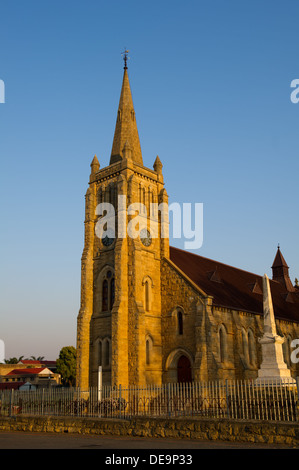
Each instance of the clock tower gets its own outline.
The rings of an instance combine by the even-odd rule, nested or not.
[[[85,238],[81,270],[81,304],[77,322],[77,385],[83,390],[98,384],[98,368],[102,365],[103,377],[103,385],[133,385],[158,384],[162,382],[162,338],[161,261],[164,257],[169,258],[169,240],[167,236],[160,237],[164,229],[168,230],[168,212],[164,220],[158,208],[159,203],[168,203],[168,197],[164,185],[161,160],[157,156],[152,169],[144,167],[127,68],[127,57],[125,53],[125,66],[112,148],[109,165],[101,169],[97,156],[92,160],[89,187],[86,194],[85,223]],[[115,214],[115,234],[104,233],[101,238],[96,228],[107,212],[98,210],[102,203],[112,204]]]

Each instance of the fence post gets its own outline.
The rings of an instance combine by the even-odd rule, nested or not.
[[[98,369],[98,401],[100,402],[102,399],[102,366],[99,366]]]
[[[122,392],[121,384],[119,384],[119,417],[121,420],[121,408],[122,410],[121,405],[121,390]]]
[[[44,414],[44,387],[42,390],[42,402],[41,411],[43,417]]]
[[[298,399],[299,401],[299,376],[296,377],[297,392]]]
[[[13,399],[14,389],[11,389],[10,396],[10,400],[9,413],[9,417],[12,417],[12,413]]]
[[[167,406],[168,414],[169,418],[171,416],[170,405],[170,383],[168,383],[167,386]]]
[[[228,385],[228,379],[226,379],[225,382],[226,393],[226,397],[227,413],[227,417],[230,418],[229,402],[229,398]]]

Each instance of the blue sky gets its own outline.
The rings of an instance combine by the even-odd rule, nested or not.
[[[0,337],[5,341],[6,357],[40,355],[52,360],[58,356],[60,347],[76,343],[76,321],[80,299],[80,269],[84,230],[84,195],[87,188],[91,161],[96,153],[102,167],[108,165],[111,149],[123,71],[121,52],[125,47],[130,50],[129,73],[143,155],[144,164],[151,168],[158,153],[161,160],[170,202],[202,202],[204,206],[204,243],[198,254],[260,274],[270,273],[278,242],[290,267],[291,280],[299,276],[298,228],[298,190],[299,106],[290,102],[291,80],[299,78],[298,55],[299,32],[298,28],[299,4],[296,0],[272,1],[209,0],[205,1],[99,1],[15,0],[1,2],[0,51],[0,79],[6,83],[6,103],[0,105],[0,154],[1,230],[0,235],[1,267]],[[182,241],[176,240],[172,243],[182,248]]]

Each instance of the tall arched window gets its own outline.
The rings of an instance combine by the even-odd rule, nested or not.
[[[242,327],[242,350],[244,358],[247,360],[248,354],[248,336],[246,331],[244,327]]]
[[[284,337],[284,341],[282,346],[283,350],[283,355],[284,361],[289,367],[291,364],[290,358],[291,354],[291,343],[292,339],[289,334],[287,337]]]
[[[110,311],[112,308],[114,303],[115,297],[115,280],[116,279],[112,278],[110,284]]]
[[[103,282],[102,289],[102,311],[108,311],[108,282],[106,278]]]
[[[146,365],[149,365],[150,363],[150,341],[148,338],[146,341]]]
[[[288,334],[287,341],[287,363],[290,367],[292,363],[291,360],[292,347],[291,345],[292,341],[292,337],[289,335]]]
[[[248,332],[248,356],[249,364],[252,365],[255,363],[255,340],[254,335],[251,329],[249,329]]]
[[[145,310],[148,311],[150,310],[150,289],[149,282],[150,281],[146,280],[144,285],[145,293]]]
[[[99,341],[98,344],[98,365],[101,366],[103,365],[102,352],[102,341]]]
[[[105,347],[104,352],[104,364],[105,366],[109,366],[110,364],[110,342],[107,338],[104,343]]]
[[[226,330],[224,326],[225,325],[221,325],[219,329],[218,336],[219,334],[219,358],[221,363],[223,363],[226,361],[227,355],[227,337]]]
[[[177,313],[178,332],[179,335],[183,335],[183,314],[181,310],[180,309]]]
[[[101,278],[102,280],[102,303],[101,301],[102,307],[102,312],[110,312],[112,309],[114,303],[115,297],[115,279],[113,273],[113,271],[109,269]]]
[[[150,312],[152,308],[152,293],[153,283],[151,278],[148,275],[144,277],[142,281],[143,291],[143,302],[144,308],[146,312]]]

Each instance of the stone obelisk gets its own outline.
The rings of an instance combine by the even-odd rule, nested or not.
[[[268,383],[273,381],[278,384],[288,384],[295,383],[295,379],[291,378],[291,373],[284,361],[282,345],[285,339],[277,334],[272,298],[269,279],[266,273],[263,278],[263,302],[264,324],[263,336],[259,339],[262,349],[262,363],[258,371],[258,377],[256,380],[257,383]]]

